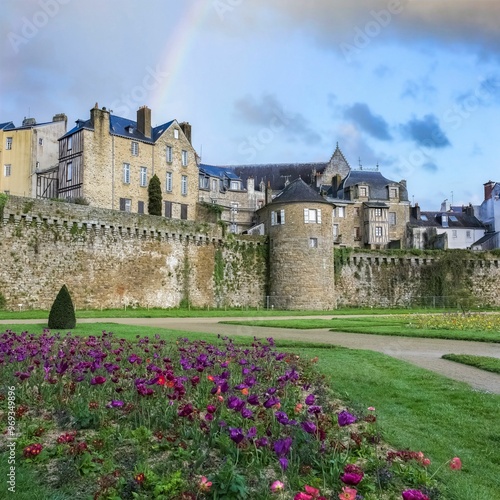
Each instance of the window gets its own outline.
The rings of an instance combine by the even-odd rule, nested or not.
[[[138,213],[140,214],[144,214],[144,201],[138,201]]]
[[[359,187],[359,196],[362,197],[367,197],[367,187]]]
[[[208,190],[209,188],[209,178],[203,175],[200,175],[199,178],[199,188]]]
[[[318,242],[317,238],[310,238],[309,241],[309,247],[312,248],[317,248],[318,246]]]
[[[389,212],[389,224],[392,225],[396,225],[396,213],[394,212]]]
[[[237,234],[238,232],[238,226],[237,224],[233,222],[230,226],[230,232],[233,234]]]
[[[236,202],[231,202],[231,214],[233,215],[238,213],[238,208],[239,204]]]
[[[179,138],[179,131],[178,129],[174,129],[174,138],[177,139]]]
[[[333,237],[336,239],[339,235],[339,226],[338,224],[334,224],[333,227]]]
[[[337,207],[337,213],[339,218],[344,218],[345,216],[345,207]]]
[[[167,192],[171,192],[172,190],[172,172],[167,172],[166,175],[166,190]]]
[[[453,238],[457,238],[457,230],[452,230],[452,236]]]
[[[123,181],[125,184],[129,184],[130,182],[130,164],[126,163],[124,163],[123,166]]]
[[[180,218],[184,220],[187,220],[188,216],[188,205],[186,204],[181,204],[181,213]]]
[[[380,208],[376,208],[375,210],[374,208],[374,213],[375,217],[381,217],[382,215],[382,209]]]
[[[11,137],[7,137],[6,140],[6,148],[7,150],[11,150],[12,148],[12,144],[13,138]]]
[[[67,150],[70,151],[72,150],[72,136],[69,136],[67,140]]]
[[[354,216],[359,217],[360,215],[360,209],[359,207],[355,207],[354,210]]]
[[[142,187],[146,187],[147,185],[147,167],[141,167],[140,170],[140,186]]]
[[[124,198],[120,198],[120,209],[121,211],[130,212],[131,210],[131,200],[129,199]]]
[[[137,156],[139,152],[139,144],[136,142],[131,142],[131,152],[133,156]]]
[[[182,150],[181,159],[182,157],[182,166],[187,166],[188,164],[188,152],[186,150]]]
[[[240,190],[240,182],[238,181],[231,181],[230,184],[230,189],[233,190]]]
[[[357,241],[361,240],[361,238],[360,227],[354,227],[354,239]]]
[[[452,215],[450,215],[449,217],[449,221],[450,220],[454,222],[457,222],[458,220],[456,216]]]
[[[428,221],[428,219],[427,215],[421,214],[420,219],[423,221]]]
[[[166,146],[166,159],[167,163],[171,163],[172,161],[172,147],[170,146]]]
[[[471,232],[472,231],[468,230],[466,232],[466,238],[469,239],[471,238]]]
[[[172,202],[168,201],[165,201],[165,217],[168,218],[172,218]]]
[[[304,209],[304,223],[316,223],[321,224],[321,209]]]
[[[218,189],[218,183],[217,179],[212,179],[212,191],[217,191]]]
[[[285,223],[285,213],[284,209],[276,211],[271,211],[271,224],[272,226],[277,225],[284,225]]]
[[[188,191],[188,180],[187,176],[183,175],[181,178],[181,194],[183,195],[187,195]]]
[[[40,146],[43,146],[43,138],[39,138],[38,143]]]
[[[4,176],[7,177],[11,176],[11,164],[5,164],[4,167]]]
[[[389,197],[392,198],[397,198],[398,196],[398,189],[394,187],[389,189]]]
[[[66,181],[71,181],[72,179],[72,163],[71,161],[67,163],[66,172]]]
[[[375,229],[375,236],[378,237],[382,237],[382,227],[378,226],[376,226]]]

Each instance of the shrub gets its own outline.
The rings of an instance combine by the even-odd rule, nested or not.
[[[149,183],[148,190],[148,213],[151,215],[162,215],[162,201],[161,182],[158,176],[155,174],[151,179]]]
[[[5,297],[1,291],[0,293],[0,310],[2,310],[6,308],[6,306],[7,302]]]
[[[74,308],[71,297],[67,288],[64,284],[58,293],[49,313],[48,326],[49,329],[73,329],[76,325],[76,320]]]

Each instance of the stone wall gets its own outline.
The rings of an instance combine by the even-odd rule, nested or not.
[[[500,296],[498,292],[498,283],[500,279],[500,257],[486,254],[481,255],[463,251],[442,252],[436,251],[433,256],[407,256],[397,257],[382,253],[351,253],[342,261],[336,260],[336,299],[337,307],[349,306],[354,307],[406,306],[415,305],[438,306],[442,304],[453,306],[464,303],[468,308],[474,305],[489,306],[500,306]]]
[[[3,211],[3,222],[0,228],[0,249],[2,256],[0,267],[0,290],[6,300],[8,309],[49,309],[62,284],[68,286],[76,308],[106,308],[130,306],[155,307],[175,307],[189,304],[195,307],[213,307],[217,305],[258,307],[264,305],[267,268],[264,238],[247,236],[222,238],[218,225],[175,220],[58,202],[15,197],[10,197]]]

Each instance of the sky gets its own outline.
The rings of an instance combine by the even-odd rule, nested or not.
[[[56,113],[66,113],[70,129],[77,119],[88,119],[96,102],[119,116],[135,119],[137,109],[144,104],[151,108],[153,126],[175,119],[192,124],[193,145],[204,163],[215,165],[273,163],[327,162],[338,144],[352,168],[379,168],[385,177],[395,181],[406,180],[411,203],[418,202],[422,210],[439,210],[444,199],[456,205],[480,204],[484,197],[483,184],[491,180],[500,182],[499,166],[500,148],[500,2],[493,0],[174,0],[3,0],[0,27],[0,122],[12,121],[19,127],[24,117],[34,117],[38,123],[50,121]]]

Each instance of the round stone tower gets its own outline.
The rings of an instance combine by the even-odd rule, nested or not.
[[[269,305],[279,309],[296,309],[327,310],[335,308],[333,240],[332,221],[333,206],[299,178],[286,186],[284,190],[269,203],[261,209],[259,215],[265,226],[269,239],[269,285],[270,290]]]

